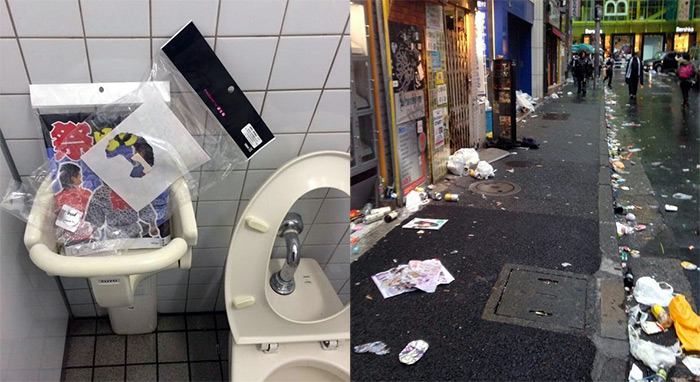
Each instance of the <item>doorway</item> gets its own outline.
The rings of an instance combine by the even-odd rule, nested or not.
[[[643,36],[642,47],[642,52],[641,60],[649,59],[653,57],[657,52],[664,52],[664,44],[665,36],[662,34],[647,34]]]
[[[448,88],[448,101],[450,106],[449,123],[450,146],[452,151],[469,146],[469,41],[466,30],[466,11],[459,7],[448,6],[444,8],[445,18],[445,30]]]

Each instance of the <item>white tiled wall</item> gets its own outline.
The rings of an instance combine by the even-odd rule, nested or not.
[[[58,284],[54,278],[48,276],[32,263],[22,241],[24,229],[24,223],[4,211],[0,211],[0,350],[0,381],[56,381],[60,379],[68,315]],[[0,150],[0,188],[5,189],[11,177],[6,159]]]
[[[258,188],[280,165],[299,155],[318,150],[349,150],[349,35],[344,35],[349,16],[349,3],[345,0],[9,0],[0,2],[0,125],[20,174],[26,176],[45,160],[38,123],[29,106],[28,83],[140,81],[147,75],[155,51],[189,20],[193,20],[276,136],[276,141],[218,185],[201,193],[195,202],[200,238],[194,252],[192,270],[172,270],[158,274],[159,312],[223,310],[222,273],[233,226]],[[319,190],[302,197],[292,209],[303,215],[304,225],[302,255],[318,259],[344,302],[349,299],[349,256],[348,225],[349,199],[338,193]],[[92,300],[87,281],[63,278],[74,315],[79,316],[105,314]],[[205,166],[201,173],[202,184],[217,175]],[[277,241],[272,256],[284,256],[284,242]]]

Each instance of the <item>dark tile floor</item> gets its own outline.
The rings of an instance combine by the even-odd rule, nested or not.
[[[81,318],[72,320],[69,325],[66,341],[62,380],[67,382],[72,381],[222,381],[228,380],[228,349],[229,327],[225,313],[205,314],[159,315],[156,332],[142,335],[115,335],[112,331],[107,318]]]

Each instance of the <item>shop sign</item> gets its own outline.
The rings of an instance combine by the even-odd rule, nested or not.
[[[581,17],[581,0],[572,0],[569,2],[570,6],[570,16],[573,18],[577,18],[577,19]]]
[[[676,27],[676,33],[694,33],[695,31],[694,27]]]
[[[585,29],[584,32],[584,34],[595,34],[596,31],[593,29]],[[603,34],[602,28],[600,31],[601,34]]]
[[[604,5],[604,16],[628,16],[628,4],[627,0],[607,0]]]
[[[554,26],[558,28],[560,28],[561,20],[561,14],[558,7],[557,1],[551,0],[550,0],[549,23]]]

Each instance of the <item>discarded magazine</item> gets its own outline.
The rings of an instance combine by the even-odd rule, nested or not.
[[[438,230],[449,221],[446,219],[437,219],[417,218],[413,218],[409,223],[405,224],[402,228],[407,229],[415,229],[434,230]]]
[[[440,284],[448,284],[454,281],[454,277],[447,270],[438,259],[424,260],[426,261],[413,260],[406,264],[402,264],[387,271],[376,274],[371,277],[385,299],[391,297],[401,294],[419,289],[432,294]]]

